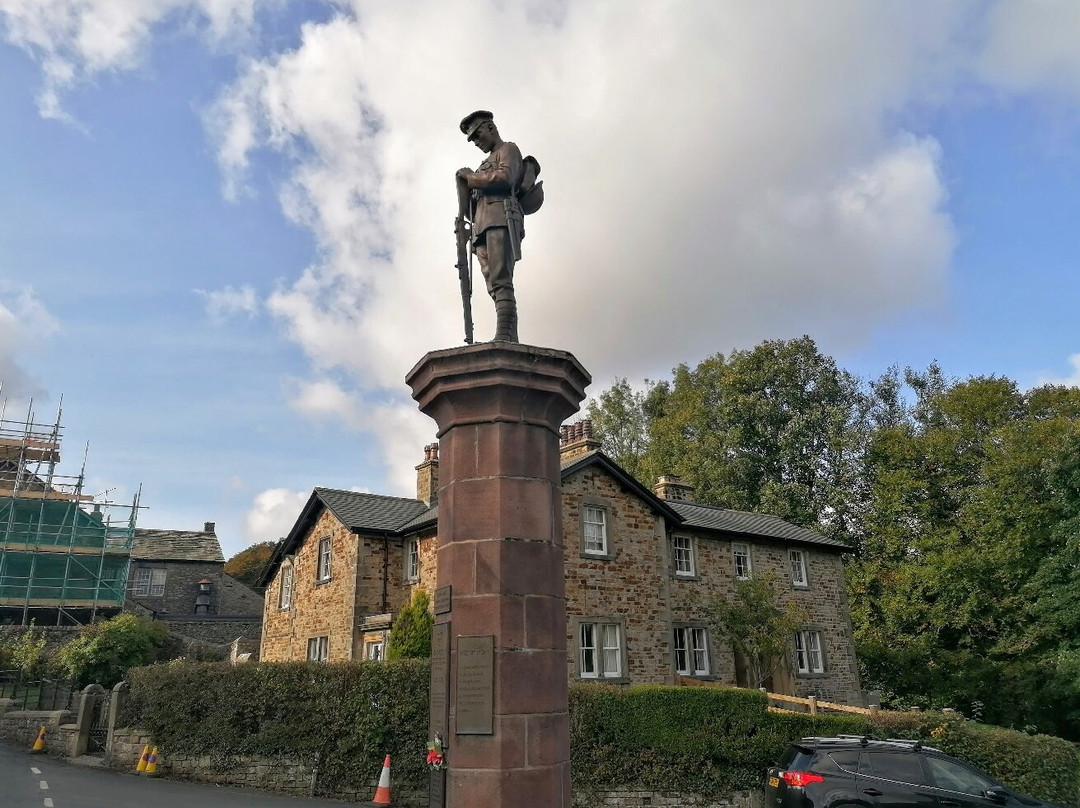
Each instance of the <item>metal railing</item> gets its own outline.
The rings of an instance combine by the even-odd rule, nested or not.
[[[0,671],[0,698],[8,698],[20,704],[23,710],[44,710],[53,711],[74,709],[78,692],[74,682],[67,680],[38,677],[28,677],[19,670]]]

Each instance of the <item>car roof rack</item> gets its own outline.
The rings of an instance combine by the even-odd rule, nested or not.
[[[896,738],[876,739],[866,735],[851,735],[841,734],[836,736],[826,737],[813,736],[801,738],[802,742],[815,743],[847,743],[858,742],[860,746],[867,747],[871,742],[892,744],[911,748],[912,751],[926,750],[940,752],[941,750],[934,747],[926,746],[921,739],[902,739]]]

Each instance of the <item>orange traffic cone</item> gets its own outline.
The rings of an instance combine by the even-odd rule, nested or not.
[[[138,762],[136,770],[137,773],[144,773],[148,764],[151,748],[149,744],[146,744],[143,749]]]
[[[152,777],[157,775],[158,761],[158,748],[154,746],[149,756],[144,772],[146,776]]]
[[[371,804],[375,806],[391,806],[390,779],[390,766],[391,757],[388,753],[385,758],[377,788]]]
[[[39,754],[45,752],[45,746],[44,742],[46,733],[46,726],[42,725],[30,751],[33,754]]]

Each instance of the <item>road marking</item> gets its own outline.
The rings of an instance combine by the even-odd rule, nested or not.
[[[54,808],[54,804],[52,798],[44,798],[44,808]]]
[[[31,767],[31,772],[36,775],[40,775],[41,774],[41,770],[35,767]]]
[[[41,790],[48,790],[49,786],[45,780],[41,780],[39,784]]]

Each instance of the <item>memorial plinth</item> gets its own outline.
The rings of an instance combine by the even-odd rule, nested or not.
[[[448,765],[445,805],[455,808],[516,808],[528,805],[570,808],[570,788],[564,556],[562,544],[559,426],[578,410],[591,376],[570,353],[514,343],[494,342],[428,353],[405,377],[421,410],[437,421],[440,446],[437,582],[444,611],[437,615],[433,654],[432,728],[444,737]]]

